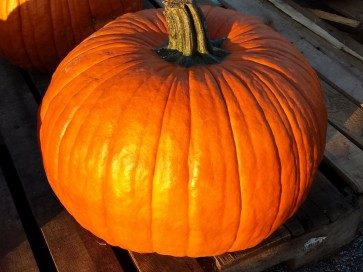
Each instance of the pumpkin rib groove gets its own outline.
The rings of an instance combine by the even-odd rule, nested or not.
[[[66,135],[69,130],[69,128],[75,120],[75,116],[83,106],[88,100],[88,99],[93,93],[92,91],[88,91],[88,95],[84,98],[82,102],[77,105],[78,106],[73,109],[73,114],[68,117],[72,120],[66,124],[64,124],[63,130],[61,134],[61,139],[63,140],[58,143],[58,150],[56,153],[58,156],[58,162],[61,155],[60,152],[62,146],[62,142],[66,139]],[[64,108],[59,115],[60,116],[64,115],[66,113],[67,107],[71,102],[73,98],[70,98],[67,104]],[[72,134],[78,135],[82,127],[86,125],[86,124],[87,123],[83,122],[76,133],[75,134],[72,130]],[[74,154],[74,149],[72,146],[71,150],[72,150],[68,158],[69,158],[68,163],[72,162],[71,161],[70,158],[74,157],[73,152]],[[60,171],[59,167],[63,166],[60,163],[58,166],[58,170],[56,176],[59,176],[59,173],[63,173],[63,171]],[[61,187],[57,191],[61,194],[67,195],[62,192]],[[74,145],[78,142],[77,139],[77,135],[76,138],[73,144]],[[85,85],[80,91],[81,91],[87,88]],[[71,169],[72,168],[69,164],[67,168]],[[57,120],[53,123],[58,123],[58,117]],[[69,179],[65,178],[64,180],[65,182]],[[67,187],[64,183],[62,187]],[[91,113],[90,109],[89,111],[89,115]],[[99,97],[101,97],[101,94],[99,94]]]
[[[299,91],[294,94],[300,94],[298,95],[302,98],[299,99],[304,99],[304,103],[308,105],[310,109],[314,109],[316,107],[310,102],[312,101],[311,97],[308,98],[305,93],[301,87],[291,80],[290,77],[286,77],[284,73],[283,74],[281,70],[263,64],[252,61],[252,63],[267,67],[270,71],[273,71],[278,74],[283,76],[284,79],[292,86]],[[320,129],[319,128],[321,124],[316,123],[314,120],[319,120],[316,109],[308,112],[310,114],[312,114],[309,124],[313,124],[314,130],[318,132],[318,138],[320,139],[324,139],[325,137],[326,136],[322,137],[320,133]],[[323,142],[321,140],[317,142],[319,146],[318,148],[319,150],[323,150],[324,149],[324,145],[320,142]],[[303,68],[305,71],[307,75],[312,75],[311,72]],[[304,77],[304,81],[305,79],[307,83],[309,80]],[[314,93],[315,96],[318,93]],[[302,61],[298,62],[300,64],[301,62]],[[296,63],[297,61],[293,62]]]
[[[168,82],[167,78],[171,78],[170,86],[166,87],[168,91],[162,111],[161,122],[160,122],[158,139],[156,145],[156,151],[154,157],[154,167],[152,173],[151,190],[150,188],[151,200],[151,209],[150,216],[151,220],[150,225],[150,236],[152,248],[151,251],[160,253],[160,251],[154,249],[159,247],[158,242],[155,237],[156,236],[159,238],[161,235],[162,237],[166,234],[161,233],[159,234],[160,230],[154,227],[155,223],[155,208],[153,204],[154,203],[153,199],[157,198],[158,195],[154,195],[156,191],[154,186],[159,186],[155,180],[155,173],[158,166],[158,158],[159,154],[162,135],[164,131],[163,129],[165,125],[165,118],[166,110],[169,106],[170,102],[171,90],[179,91],[179,88],[173,88],[173,86],[178,85],[178,76],[173,72],[167,75],[166,79],[160,80],[163,82]],[[171,69],[167,65],[167,70]],[[160,85],[161,90],[163,85]],[[171,232],[175,232],[172,229]],[[160,73],[160,70],[157,72]],[[169,204],[171,203],[166,203]]]
[[[66,1],[67,3],[66,7],[67,5],[68,16],[65,17],[69,19],[69,21],[70,27],[72,31],[71,31],[73,39],[76,43],[77,39],[77,35],[75,34],[74,27],[74,21],[70,6],[69,1]]]
[[[241,183],[240,181],[239,185],[240,191],[240,214],[244,213],[243,212],[243,198],[241,192],[242,192]],[[234,245],[237,241],[238,233],[240,226],[241,222],[238,223],[238,228],[236,229],[234,242],[232,244],[230,248],[230,249],[234,247]],[[240,110],[241,114],[241,118],[242,118],[245,120],[244,118],[244,114],[242,109],[241,108],[239,103],[237,103],[238,107]],[[231,90],[232,88],[233,87],[229,86],[229,83],[226,79],[225,83]],[[248,126],[247,122],[246,121],[244,121],[246,126]],[[226,68],[229,74],[230,73],[229,69]],[[223,78],[225,77],[220,77],[221,80],[225,79]],[[241,84],[244,84],[243,80],[242,82],[241,80]],[[246,129],[247,132],[250,132],[248,131],[250,130]],[[237,78],[237,77],[235,74],[234,76]],[[239,80],[238,78],[237,80]],[[246,88],[247,90],[247,87]],[[250,139],[250,136],[249,137]],[[235,142],[235,139],[234,140]],[[252,157],[252,154],[251,155]],[[238,171],[239,173],[239,170]]]
[[[75,135],[75,139],[71,148],[71,151],[68,157],[69,158],[68,163],[65,163],[66,167],[64,168],[68,169],[72,169],[71,165],[69,164],[72,162],[71,158],[74,158],[74,154],[75,150],[74,145],[80,141],[78,138],[81,130],[82,132],[82,128],[86,126],[88,124],[84,121],[79,127],[77,132],[72,131],[72,135],[73,133]],[[84,102],[79,104],[71,118],[72,120],[68,123],[63,136],[62,139],[67,140],[66,135],[67,131],[68,132],[73,120],[74,120],[75,120],[75,116],[81,109],[81,108],[85,107],[84,104],[89,101],[91,94],[85,98]],[[88,110],[88,114],[84,117],[88,118],[92,112],[93,108],[97,105],[98,101],[102,96],[104,92],[100,92],[102,93],[99,93],[97,99],[94,101],[92,106],[87,106]],[[59,151],[58,150],[59,157],[61,156],[62,142],[64,141],[61,141],[58,145],[58,147]],[[67,176],[62,180],[68,181],[69,180]],[[65,171],[58,170],[59,173],[64,173]],[[80,191],[88,192],[88,190],[83,190],[83,189]],[[83,186],[87,186],[86,182]],[[63,185],[64,187],[68,187],[64,184]],[[66,193],[62,192],[59,193],[65,194]],[[61,166],[61,164],[58,165]],[[74,209],[69,209],[72,210]]]
[[[286,97],[287,93],[281,91],[281,94],[287,99],[287,103],[284,103],[284,105],[288,105],[289,107],[294,108],[299,111],[300,115],[299,116],[304,119],[303,124],[307,125],[307,129],[314,132],[320,132],[319,125],[315,120],[318,120],[317,112],[321,112],[315,108],[311,103],[311,99],[307,99],[304,94],[302,90],[300,85],[297,85],[292,82],[290,78],[284,76],[283,78],[289,85],[289,89],[293,88],[298,91],[293,93],[298,95],[300,102],[303,98],[304,103],[303,101],[300,105],[295,103],[294,99]],[[308,169],[304,169],[304,173],[310,173],[311,171],[311,176],[307,180],[313,181],[312,179],[315,172]],[[316,153],[319,153],[321,149],[320,145],[320,141],[316,141],[316,149],[317,147]],[[300,123],[297,127],[300,135],[303,135],[303,133],[300,129]],[[316,166],[314,160],[312,160],[314,164],[310,169],[317,169],[317,164]],[[301,104],[307,105],[310,110],[305,110],[305,107],[301,106]],[[303,156],[307,158],[306,159],[312,156],[312,154],[306,154]],[[300,188],[299,191],[306,192],[306,188]],[[298,199],[301,203],[302,197],[299,193]],[[305,146],[310,146],[312,143],[304,143]],[[317,139],[321,137],[319,133],[317,133]],[[305,72],[309,75],[309,70]],[[306,148],[303,148],[304,152],[305,153]],[[281,73],[280,71],[276,71],[274,72]],[[309,184],[305,184],[305,186],[309,186]],[[301,139],[305,139],[301,136],[300,137]],[[304,164],[302,161],[300,164]],[[297,153],[299,156],[300,152]],[[293,103],[291,106],[291,101]],[[294,139],[296,140],[296,136]],[[313,155],[315,156],[315,152]]]
[[[116,59],[120,57],[120,55],[115,55],[113,56],[109,56],[106,58],[98,62],[96,62],[89,66],[88,65],[86,69],[77,69],[78,74],[73,74],[68,76],[66,81],[62,82],[61,86],[57,86],[57,91],[52,97],[49,91],[47,94],[47,102],[42,104],[46,104],[49,106],[46,108],[42,107],[42,116],[45,116],[47,114],[47,110],[51,105],[53,103],[57,103],[52,101],[54,100],[54,99],[63,92],[63,91],[68,85],[73,84],[73,80],[87,73],[91,70],[96,68],[99,65],[105,62],[111,61],[112,59]],[[102,76],[105,74],[110,73],[108,72],[113,70],[112,69],[116,68],[125,64],[126,63],[122,63],[117,65],[116,66],[103,71],[103,73],[97,76]],[[52,82],[53,80],[53,84],[57,84],[58,85],[57,78],[53,76]],[[73,92],[71,98],[78,94],[78,93]],[[133,67],[140,66],[139,62],[133,66]],[[60,67],[58,68],[61,70],[66,70],[66,68]],[[82,91],[81,87],[78,91]],[[131,60],[128,63],[134,62]],[[127,67],[127,69],[130,69],[131,67]],[[70,63],[75,59],[71,58],[73,60]],[[89,56],[84,56],[87,57]]]
[[[304,101],[303,103],[313,110],[309,111],[303,111],[306,113],[304,114],[303,115],[301,110],[301,117],[305,118],[305,122],[304,123],[309,126],[309,129],[313,128],[312,132],[313,131],[315,131],[319,132],[319,124],[314,121],[314,120],[318,120],[317,111],[314,106],[314,105],[311,104],[311,99],[307,98],[304,91],[302,90],[300,85],[297,85],[292,82],[290,78],[285,76],[286,75],[281,74],[281,71],[274,69],[270,69],[270,70],[282,75],[284,80],[290,85],[290,88],[294,88],[298,91],[293,93],[298,95],[300,100],[303,99]],[[317,142],[318,147],[316,147],[320,150],[323,150],[320,146],[320,141]],[[290,97],[287,101],[293,101]],[[320,134],[317,134],[318,138],[320,139]],[[282,94],[283,95],[286,93]]]
[[[283,188],[282,179],[283,177],[281,161],[282,161],[279,146],[276,140],[276,132],[271,125],[272,122],[269,121],[268,117],[269,116],[264,113],[265,119],[270,132],[272,135],[273,141],[278,159],[279,165],[279,179],[280,183],[279,192],[279,199],[278,204],[279,202],[274,218],[271,223],[269,232],[267,233],[271,234],[274,230],[274,226],[280,212],[281,208],[281,203]],[[258,88],[260,85],[260,88],[264,91],[262,92],[255,92],[258,93],[264,94],[263,98],[269,100],[266,103],[268,104],[277,112],[276,105],[266,93],[271,92],[272,92],[271,88],[270,88],[261,81],[261,78],[257,76],[258,80],[253,83],[258,85],[253,85]],[[280,122],[277,122],[283,126],[286,130],[287,132],[289,131],[283,121],[278,114],[275,116],[280,118],[276,119]],[[256,74],[252,71],[251,70],[250,75],[256,76]],[[263,106],[258,102],[257,102],[261,107],[264,112],[263,108]],[[261,86],[264,85],[265,87]]]
[[[228,72],[236,78],[239,82],[245,86],[247,91],[249,91],[249,94],[251,98],[254,102],[256,108],[260,114],[261,119],[263,119],[267,130],[267,132],[270,136],[271,139],[274,139],[273,134],[274,136],[273,131],[271,127],[266,118],[266,114],[263,108],[258,101],[257,97],[256,96],[251,89],[247,81],[239,75],[235,73],[233,69],[228,69]],[[255,239],[254,238],[255,235],[260,236],[264,236],[260,234],[262,230],[260,229],[258,233],[257,232],[256,228],[254,231],[254,236],[252,233],[246,242],[247,244],[251,244],[251,239]],[[275,155],[279,158],[278,148],[277,148],[275,140],[271,142],[274,143],[274,150]],[[243,68],[239,67],[238,69],[241,70],[245,70]],[[237,68],[235,64],[230,66]],[[247,206],[242,203],[242,207]],[[241,219],[245,216],[241,215]],[[280,166],[279,171],[282,171]],[[280,159],[279,161],[279,166],[280,164]],[[281,172],[280,173],[279,177],[280,175],[281,177]],[[242,196],[242,200],[243,202],[243,198]],[[250,77],[249,80],[251,80]],[[248,76],[248,71],[247,74]]]
[[[93,21],[92,21],[95,16],[93,14],[91,5],[90,0],[85,1],[87,2],[87,5],[91,20],[90,25],[92,27],[93,31],[96,31],[95,25]]]
[[[92,81],[89,81],[88,84],[80,86],[78,91],[73,93],[72,97],[67,97],[67,103],[62,103],[64,109],[60,109],[60,107],[55,108],[57,109],[58,115],[54,116],[52,116],[53,124],[52,129],[48,131],[53,134],[53,126],[58,125],[59,118],[64,114],[67,108],[71,102],[74,98],[76,96],[87,88],[88,85],[92,84]],[[73,80],[74,78],[73,76],[68,83],[64,86],[60,88],[60,90],[56,96],[49,100],[42,102],[43,104],[47,104],[49,109],[49,107],[53,106],[51,105],[58,102],[56,98],[61,94],[63,89],[69,85],[74,84]],[[113,67],[108,70],[104,71],[105,72],[98,76],[102,77],[104,75],[109,75],[109,71],[111,71],[116,67]],[[95,65],[84,71],[80,73],[81,74],[87,73],[87,71],[91,70],[93,67],[97,65],[96,63]],[[47,115],[53,115],[53,114],[46,112],[48,111],[43,112],[42,110],[42,115],[43,117]],[[44,144],[43,145],[45,150],[49,150],[47,143],[46,143]],[[48,144],[55,144],[51,141],[52,137],[51,137],[49,142],[48,140]],[[69,124],[64,128],[63,127],[64,131],[61,135],[65,132]],[[83,101],[87,101],[88,96],[83,100]],[[62,140],[62,137],[57,137],[54,139],[57,139],[61,138]],[[90,91],[88,95],[92,95],[92,91],[91,93]],[[74,115],[70,116],[73,121],[73,116]],[[78,107],[82,105],[80,104],[79,103]],[[78,74],[76,78],[78,78],[79,74]],[[43,111],[44,107],[42,107]],[[73,111],[76,112],[76,110]],[[45,134],[44,137],[46,137]],[[123,65],[118,65],[121,66]],[[46,107],[45,110],[47,109]]]
[[[57,56],[57,62],[60,62],[61,58],[59,51],[58,44],[56,42],[55,34],[54,29],[55,29],[54,25],[55,25],[53,14],[52,5],[52,1],[49,1],[50,9],[49,13],[50,15],[50,28],[52,29],[51,33],[53,40],[54,46],[56,50],[55,49]]]
[[[281,105],[286,105],[290,107],[289,102],[285,102],[288,100],[283,92],[280,92],[286,101],[282,101],[278,97],[275,92],[276,89],[280,89],[275,86],[272,88],[264,81],[266,81],[265,77],[269,77],[267,73],[266,73],[260,71],[258,72],[263,73],[263,77],[255,72],[251,72],[259,79],[259,84],[263,84],[265,86],[263,89],[268,91],[272,96],[270,100],[271,105],[277,105],[273,107],[280,106],[280,111],[276,109],[279,113],[281,111],[283,112],[278,114],[281,116],[283,114],[287,121],[287,122],[282,121],[280,122],[285,128],[287,134],[293,133],[291,134],[295,137],[292,137],[294,149],[295,152],[291,153],[296,154],[295,159],[295,165],[297,166],[296,170],[295,179],[296,181],[300,182],[300,163],[299,165],[300,158],[297,145],[295,134],[292,124],[291,119],[287,113],[285,107]],[[294,207],[297,203],[300,187],[296,185],[296,190],[294,194],[293,201],[290,205],[290,207]],[[273,227],[275,224],[281,209],[282,202],[280,198],[279,204],[280,204],[276,219],[272,225]],[[283,189],[283,183],[281,186],[281,193]],[[278,102],[273,102],[272,100],[273,99]],[[289,215],[292,211],[290,208]],[[268,80],[272,80],[271,78],[268,78]],[[296,123],[296,120],[293,121]]]
[[[251,90],[251,94],[256,102],[256,103],[261,111],[261,115],[265,123],[267,130],[272,139],[272,143],[274,147],[273,149],[275,154],[277,157],[278,164],[279,188],[278,190],[279,192],[278,196],[280,200],[278,202],[280,206],[282,190],[281,178],[282,176],[281,162],[281,159],[278,146],[276,141],[275,134],[275,133],[269,121],[268,115],[264,109],[264,107],[260,104],[259,100],[251,89],[250,87],[249,90]],[[280,207],[277,207],[276,211],[273,211],[274,215],[273,217],[274,217],[273,221],[271,222],[270,223],[269,229],[267,233],[270,234],[273,226],[273,222],[275,221],[277,216],[280,209]],[[256,84],[256,82],[253,83]],[[266,98],[265,95],[264,98]]]
[[[22,9],[20,5],[20,8],[17,9],[19,13],[19,29],[22,34],[21,37],[22,45],[24,52],[26,55],[28,59],[27,63],[28,62],[35,66],[36,67],[38,67],[40,64],[41,66],[43,65],[40,58],[38,50],[33,50],[35,48],[29,49],[29,48],[28,42],[27,44],[24,38],[24,29],[23,25],[24,23],[24,19],[22,15],[22,13],[23,7]],[[32,52],[34,51],[34,54],[29,53]],[[32,35],[34,39],[34,35],[32,32],[33,35]],[[35,59],[32,58],[33,55]]]
[[[220,87],[218,91],[219,91],[223,100],[228,117],[229,123],[229,127],[233,141],[234,147],[234,158],[236,161],[236,165],[237,169],[236,170],[238,174],[238,180],[232,182],[236,182],[238,183],[240,199],[240,212],[241,214],[242,206],[241,184],[240,175],[240,170],[239,172],[240,166],[239,167],[240,162],[239,159],[237,155],[237,149],[238,151],[237,144],[235,138],[235,133],[233,129],[232,120],[226,97],[224,93],[224,88],[221,88],[219,77],[222,81],[223,80],[225,84],[229,84],[225,81],[224,81],[224,77],[217,76],[214,72],[215,68],[214,64],[211,66],[206,66],[206,71],[208,71],[214,81],[215,81],[216,85]],[[237,236],[237,231],[239,227],[240,223],[240,221],[239,221],[236,228],[234,232],[235,234],[229,246],[226,251],[228,251],[232,248]],[[236,99],[232,91],[231,87],[229,87],[229,94],[235,99]],[[224,191],[224,198],[228,198],[227,194],[226,196],[226,191]],[[222,222],[224,221],[222,218]]]
[[[250,133],[250,129],[247,127],[249,126],[247,121],[245,117],[245,114],[238,100],[238,99],[232,91],[231,93],[235,98],[237,102],[236,104],[238,108],[240,115],[241,113],[240,118],[243,119],[244,126],[246,127],[246,131],[248,135],[249,144],[250,143],[252,143],[252,136]],[[230,251],[231,249],[235,247],[235,245],[239,240],[239,231],[241,227],[241,219],[238,224],[238,228],[236,230],[235,237],[234,241],[231,246],[228,250]],[[244,207],[243,200],[243,195],[242,191],[241,180],[239,185],[240,191],[240,218],[242,218],[243,211]],[[230,73],[229,69],[226,66],[225,70],[226,69],[230,75],[234,76],[236,80],[240,82],[241,86],[242,84],[247,91],[248,87],[236,74]],[[224,77],[220,77],[220,79],[223,79],[227,87],[232,90],[233,89],[228,80],[224,80]],[[249,155],[255,160],[257,158],[256,154],[253,149],[251,154]],[[237,143],[236,145],[236,149],[238,147]],[[238,171],[239,171],[240,174],[240,168]]]
[[[127,108],[129,108],[131,103],[130,102],[126,104],[126,107],[121,110],[119,115],[115,122],[116,124],[114,128],[114,130],[113,135],[110,136],[109,150],[108,154],[112,154],[115,147],[115,137],[113,136],[118,130],[119,124],[120,124],[120,120]],[[110,173],[109,175],[108,172],[112,169],[111,165],[112,161],[109,156],[107,156],[105,164],[106,174],[105,172],[106,179],[104,180],[109,180]],[[136,89],[134,89],[129,101],[130,101],[134,98],[136,93],[138,92],[142,92],[142,90],[141,90],[144,85],[148,83],[147,79],[146,81],[145,79]],[[150,231],[151,231],[151,226],[146,227],[142,226],[144,227]],[[103,211],[106,217],[108,213],[107,210]],[[104,187],[103,185],[104,190],[109,187],[104,185]],[[107,223],[108,219],[105,219],[105,220],[107,226]],[[151,78],[148,78],[149,81],[152,80]],[[106,195],[105,191],[103,195]],[[106,206],[104,206],[104,209],[106,209]],[[109,235],[111,237],[112,235],[113,234]],[[168,68],[166,67],[165,67],[163,68]],[[160,74],[160,69],[159,72]],[[155,73],[154,76],[156,75]]]

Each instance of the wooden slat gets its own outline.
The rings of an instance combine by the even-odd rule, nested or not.
[[[363,151],[355,145],[348,139],[333,127],[330,125],[328,125],[327,140],[326,147],[324,155],[324,159],[350,186],[357,194],[363,194]]]
[[[334,47],[329,43],[306,28],[301,25],[279,10],[270,3],[266,1],[261,1],[247,0],[243,1],[237,0],[221,0],[222,4],[228,7],[242,12],[248,15],[256,17],[260,19],[271,26],[286,37],[301,51],[311,64],[327,81],[332,82],[332,85],[336,86],[348,97],[358,105],[363,105],[363,67],[362,62]]]
[[[348,99],[340,93],[327,83],[321,80],[324,93],[325,102],[327,107],[329,122],[336,128],[345,136],[353,142],[359,147],[363,150],[363,110]]]
[[[359,60],[363,62],[363,46],[349,36],[337,30],[319,19],[316,15],[309,11],[301,7],[290,0],[268,0],[276,7],[289,16],[297,22],[304,26],[322,38],[330,43],[335,47],[339,48],[343,51],[353,56]]]
[[[217,267],[221,270],[227,267],[231,267],[238,263],[242,260],[246,260],[252,258],[260,252],[268,251],[273,248],[286,241],[291,240],[291,236],[287,229],[282,226],[280,228],[264,241],[258,245],[252,248],[241,251],[222,254],[222,255],[214,257],[216,262]]]
[[[299,236],[305,233],[305,229],[299,221],[296,216],[295,214],[294,216],[289,219],[284,225],[293,236]]]
[[[331,8],[341,14],[348,17],[353,18],[362,22],[363,22],[363,8],[362,1],[360,0],[348,0],[344,1],[340,0],[324,0],[323,3],[327,6]]]
[[[342,200],[342,195],[334,185],[319,171],[317,174],[317,179],[319,179],[319,182],[317,182],[316,186],[313,186],[309,194],[309,199],[328,217],[331,222],[338,220],[338,218],[351,211],[352,207],[348,202]],[[325,194],[325,190],[329,190],[329,194]]]
[[[130,252],[130,254],[137,267],[140,272],[154,272],[158,271],[169,272],[185,272],[189,271],[198,272],[203,272],[203,270],[199,264],[196,259],[185,257],[176,258],[178,257],[165,256],[153,253],[151,254],[142,254],[138,253]]]
[[[97,238],[83,230],[79,225],[75,223],[69,214],[65,212],[58,200],[54,195],[45,177],[42,164],[37,138],[37,114],[38,106],[18,70],[0,58],[0,97],[3,97],[0,101],[0,129],[15,165],[30,203],[34,215],[48,245],[54,261],[59,271],[122,271],[120,266],[111,248],[97,243]]]
[[[262,271],[275,265],[287,262],[291,268],[295,269],[302,266],[318,260],[334,252],[351,241],[354,237],[360,221],[362,210],[356,209],[330,184],[327,187],[326,180],[318,176],[314,184],[310,195],[299,211],[300,215],[299,221],[304,225],[312,227],[313,231],[307,231],[300,235],[291,239],[283,240],[269,247],[265,247],[257,246],[251,254],[244,254],[243,251],[216,257],[217,266],[224,271],[247,271],[251,272],[258,271]],[[325,210],[331,210],[339,203],[348,209],[340,209],[340,215],[333,218],[338,219],[333,222],[323,219],[327,213]],[[322,204],[320,198],[326,201],[332,201],[333,199],[338,203]],[[308,211],[313,206],[315,211]],[[323,206],[323,210],[318,206]],[[320,189],[325,186],[324,190]]]
[[[6,272],[27,271],[31,272],[35,271],[39,271],[38,267],[33,254],[28,240],[25,233],[14,203],[10,193],[9,189],[0,169],[0,243],[0,272]],[[0,157],[3,144],[0,138]]]

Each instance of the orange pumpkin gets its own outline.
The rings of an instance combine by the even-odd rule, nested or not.
[[[257,20],[232,10],[206,6],[202,8],[209,34],[194,3],[175,5],[166,2],[165,10],[146,10],[122,16],[89,37],[67,56],[55,72],[40,109],[40,142],[46,174],[53,189],[65,207],[82,226],[111,244],[136,252],[154,252],[177,256],[207,256],[249,248],[261,242],[294,214],[306,197],[323,154],[325,143],[327,116],[319,81],[315,73],[304,58],[285,38]],[[212,39],[225,37],[224,42],[209,42],[208,35]],[[168,47],[159,49],[168,39],[168,25],[170,34]]]
[[[140,10],[142,2],[141,0],[113,0],[109,1],[99,0],[58,0],[54,1],[50,0],[22,0],[18,1],[6,0],[0,0],[0,54],[14,64],[27,69],[31,69],[48,72],[52,72],[68,52],[74,48],[77,44],[111,20],[124,13]]]

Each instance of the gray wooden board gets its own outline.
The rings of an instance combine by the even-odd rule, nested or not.
[[[299,221],[296,216],[295,214],[294,216],[293,216],[285,222],[285,226],[292,235],[293,237],[302,235],[305,231],[305,229]]]
[[[347,34],[337,29],[330,24],[325,22],[318,17],[313,13],[297,4],[292,0],[268,0],[277,8],[288,15],[293,19],[307,28],[330,43],[334,46],[339,48],[343,51],[353,56],[363,62],[363,45],[351,37]]]
[[[327,107],[329,122],[336,128],[346,137],[356,144],[360,149],[363,149],[363,109],[354,104],[344,96],[323,80],[321,81],[324,92],[325,103]]]
[[[158,271],[169,272],[184,272],[188,271],[199,272],[203,272],[203,270],[199,264],[196,259],[185,257],[175,257],[156,254],[155,253],[145,254],[130,252],[130,254],[139,271],[142,272],[154,272]]]
[[[240,261],[238,260],[253,258],[257,254],[262,251],[267,251],[272,248],[276,247],[278,245],[287,241],[291,240],[291,235],[287,229],[283,226],[282,226],[270,236],[261,243],[255,247],[240,251],[227,253],[214,257],[217,266],[221,271],[226,267],[232,266]]]
[[[333,184],[319,171],[318,171],[316,179],[320,179],[318,183],[317,181],[310,191],[309,196],[310,201],[314,203],[329,219],[331,223],[332,222],[336,221],[339,217],[343,216],[348,213],[350,213],[352,209],[352,205],[347,201],[345,196],[343,196]],[[329,191],[329,194],[324,192]]]
[[[283,240],[269,247],[257,247],[253,254],[243,254],[243,251],[215,257],[217,265],[222,271],[261,271],[280,263],[287,262],[294,269],[318,260],[325,256],[328,256],[349,243],[354,237],[356,233],[362,213],[362,209],[356,209],[352,206],[341,196],[333,189],[332,185],[327,186],[325,190],[319,189],[320,186],[325,186],[326,182],[319,177],[314,185],[319,187],[317,190],[312,189],[312,195],[306,201],[298,212],[299,214],[303,211],[305,218],[297,216],[302,224],[309,227],[313,224],[313,230],[304,232],[302,235],[289,239]],[[320,210],[319,206],[316,206],[320,212],[307,210],[316,204],[311,201],[311,198],[318,202],[319,197],[326,199],[334,199],[337,201],[345,202],[348,208],[344,213],[340,214],[334,222],[329,222],[329,220],[322,219],[325,215],[324,211]],[[318,213],[322,214],[316,218],[310,218],[311,216],[315,217]],[[334,196],[329,197],[325,196],[331,194]],[[314,228],[318,223],[319,227]],[[330,209],[330,207],[325,208]]]
[[[39,271],[28,240],[25,233],[14,203],[10,193],[9,189],[0,169],[0,246],[0,272],[32,271]],[[0,138],[0,147],[2,144]]]
[[[63,208],[53,193],[47,181],[44,173],[37,140],[36,126],[38,106],[34,100],[18,69],[14,67],[0,58],[0,129],[10,153],[30,203],[34,215],[48,245],[54,261],[59,271],[123,271],[110,247],[97,243],[98,239],[92,235],[84,231],[71,217]],[[84,242],[85,240],[94,242],[90,243]]]
[[[359,105],[363,105],[363,63],[355,58],[350,56],[338,49],[333,47],[330,43],[326,41],[295,21],[272,5],[267,1],[263,1],[247,0],[243,1],[237,0],[221,0],[221,3],[227,7],[240,11],[248,15],[256,17],[268,24],[287,38],[301,51],[311,64],[327,81],[332,82],[332,85],[337,86],[340,91]]]
[[[324,159],[349,185],[357,194],[363,194],[363,150],[354,145],[351,141],[330,125],[328,125],[327,140],[326,147],[324,155]]]
[[[348,0],[344,1],[340,0],[324,0],[323,3],[334,10],[339,14],[341,14],[350,18],[356,19],[362,22],[363,22],[363,5],[361,0]]]

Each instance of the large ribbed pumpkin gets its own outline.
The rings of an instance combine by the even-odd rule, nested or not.
[[[137,252],[154,252],[177,256],[206,256],[253,247],[267,237],[296,212],[308,193],[324,151],[327,121],[327,116],[319,80],[305,59],[285,38],[257,20],[232,10],[206,6],[202,8],[211,39],[226,37],[217,53],[222,50],[228,53],[221,60],[208,64],[215,57],[193,52],[188,58],[198,58],[197,64],[182,61],[177,64],[166,61],[175,61],[179,51],[172,47],[180,42],[174,40],[180,33],[171,20],[183,21],[183,16],[197,16],[193,0],[192,4],[171,6],[161,10],[146,10],[122,16],[92,35],[68,55],[55,72],[40,109],[40,143],[46,173],[52,188],[65,207],[82,226],[111,244]],[[166,21],[170,22],[169,44],[171,56],[159,49],[168,41],[168,29]],[[204,26],[195,21],[189,27]],[[190,31],[193,40],[197,30]],[[189,39],[189,34],[179,37]],[[200,44],[194,40],[190,45]]]
[[[43,71],[48,72],[52,72],[68,52],[74,48],[77,44],[111,20],[124,13],[136,11],[141,9],[142,0],[32,0],[21,0],[17,1],[9,0],[0,0],[0,54],[14,64],[23,68]]]

